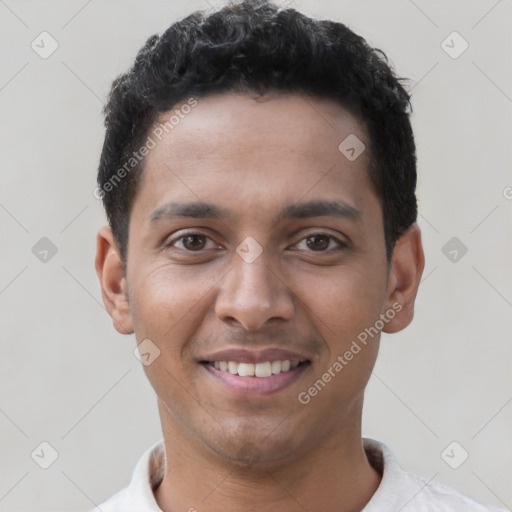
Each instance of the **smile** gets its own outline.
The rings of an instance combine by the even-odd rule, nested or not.
[[[307,363],[307,361],[297,362],[292,363],[288,360],[278,361],[267,361],[255,363],[248,363],[232,361],[208,361],[207,364],[218,370],[242,377],[268,378],[274,375],[289,371],[294,368],[298,367],[299,365]]]
[[[214,380],[218,384],[224,389],[237,396],[247,398],[268,395],[282,390],[298,380],[311,366],[311,361],[307,360],[291,362],[287,360],[280,360],[276,361],[263,361],[256,363],[250,363],[234,361],[202,361],[201,365]]]

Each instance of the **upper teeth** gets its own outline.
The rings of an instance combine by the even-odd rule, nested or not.
[[[227,371],[232,374],[244,377],[269,377],[273,374],[277,374],[288,371],[291,368],[298,366],[299,362],[292,363],[288,360],[282,361],[269,361],[257,363],[240,363],[232,361],[216,361],[212,363],[214,367],[222,371]]]

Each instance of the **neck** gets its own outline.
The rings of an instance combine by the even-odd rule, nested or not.
[[[198,447],[198,442],[181,433],[178,427],[167,421],[163,425],[165,449],[165,474],[162,482],[155,492],[155,498],[163,512],[187,511],[234,512],[257,509],[262,512],[279,511],[321,510],[327,512],[360,512],[378,488],[381,476],[370,464],[364,450],[360,430],[360,421],[350,428],[340,427],[315,448],[291,460],[249,464],[236,463],[220,457],[204,447]]]

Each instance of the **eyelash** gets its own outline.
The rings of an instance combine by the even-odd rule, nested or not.
[[[328,233],[322,232],[313,232],[308,234],[298,242],[301,242],[310,238],[319,237],[325,237],[336,242],[338,250],[346,248],[349,245],[338,238]],[[186,238],[192,236],[201,236],[211,240],[209,236],[203,233],[199,232],[192,231],[180,234],[180,236],[170,240],[165,244],[165,248],[171,249],[175,243],[181,241]],[[319,251],[311,250],[307,252],[316,253],[330,253],[337,248],[333,248],[325,250]],[[197,251],[179,248],[179,250],[190,253],[200,253],[204,251],[204,248]]]

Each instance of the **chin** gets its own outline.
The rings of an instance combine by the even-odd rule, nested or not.
[[[205,444],[220,457],[227,461],[238,463],[243,466],[254,465],[265,467],[275,465],[276,462],[288,459],[297,454],[297,442],[292,440],[290,435],[284,436],[282,432],[278,435],[274,432],[267,433],[253,425],[250,433],[246,429],[230,434],[226,431],[221,439],[208,439]]]

